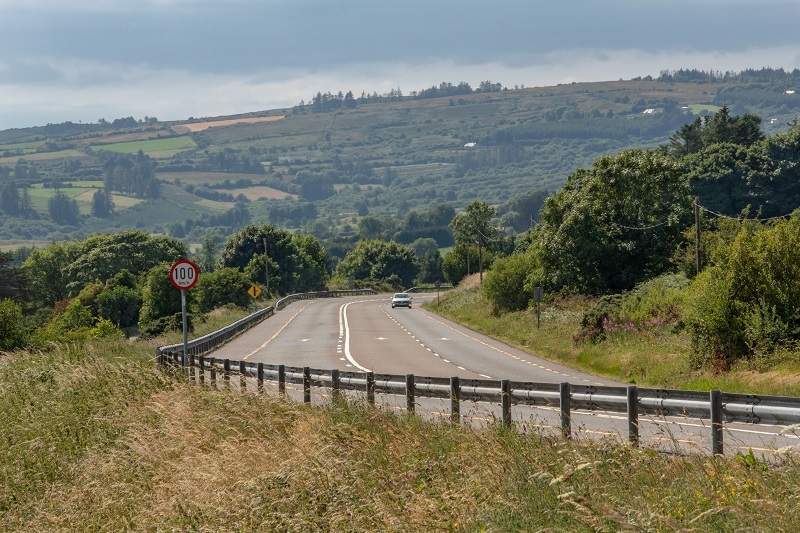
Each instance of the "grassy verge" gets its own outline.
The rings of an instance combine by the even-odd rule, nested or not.
[[[542,357],[558,361],[578,369],[645,386],[706,390],[717,388],[727,391],[800,396],[800,361],[790,358],[766,371],[760,371],[743,364],[727,372],[718,374],[693,369],[689,363],[689,339],[685,334],[673,332],[669,327],[657,328],[647,332],[620,332],[597,344],[584,343],[576,344],[573,337],[579,331],[581,316],[588,305],[587,301],[579,299],[564,300],[542,307],[541,329],[537,329],[535,312],[531,310],[509,313],[498,316],[491,314],[491,306],[475,286],[451,291],[442,300],[438,311],[435,304],[427,304],[427,308],[459,323]]]
[[[480,432],[383,413],[354,404],[314,409],[275,398],[216,391],[183,384],[156,371],[135,345],[102,343],[53,348],[47,353],[4,354],[0,366],[0,422],[4,437],[0,455],[3,482],[0,497],[0,529],[20,531],[71,530],[421,530],[425,529],[594,531],[600,529],[792,530],[800,519],[800,509],[795,503],[800,494],[800,464],[791,459],[771,469],[749,458],[678,458],[620,447],[569,442],[493,429]]]

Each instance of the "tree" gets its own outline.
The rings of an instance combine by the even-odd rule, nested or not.
[[[10,216],[19,216],[21,213],[21,198],[18,190],[14,182],[7,182],[0,190],[0,210]]]
[[[168,278],[170,263],[162,263],[155,266],[146,274],[142,289],[142,305],[139,320],[139,327],[143,334],[150,336],[154,336],[171,329],[180,329],[182,317],[180,292],[173,287]],[[191,314],[195,303],[194,291],[187,291],[187,313],[191,329]]]
[[[110,321],[116,326],[121,328],[125,328],[137,325],[141,303],[141,298],[138,291],[133,288],[122,285],[112,285],[99,293],[96,298],[96,303],[99,316]]]
[[[297,236],[271,225],[251,225],[240,230],[229,238],[222,253],[220,261],[222,266],[233,267],[249,273],[254,281],[264,283],[264,245],[266,241],[266,254],[269,259],[269,290],[284,294],[318,289],[324,286],[327,276],[327,254],[324,249],[313,236]]]
[[[539,217],[539,213],[546,199],[550,195],[549,191],[539,189],[535,189],[526,193],[515,195],[498,210],[498,214],[502,215],[502,221],[516,231],[521,232],[530,229],[534,223],[538,222]]]
[[[388,282],[397,288],[408,287],[412,284],[418,271],[418,266],[413,251],[409,248],[397,243],[378,240],[362,240],[350,251],[338,265],[337,273],[341,278],[366,281]]]
[[[689,224],[692,203],[683,165],[667,154],[655,151],[628,150],[614,156],[606,156],[595,161],[591,168],[578,170],[571,176],[562,190],[549,198],[541,212],[540,223],[533,231],[532,246],[540,257],[544,277],[536,283],[554,288],[594,294],[627,290],[639,282],[662,273],[669,267],[669,258],[683,238],[682,231]]]
[[[456,245],[447,252],[443,258],[442,267],[443,275],[446,280],[454,285],[458,283],[466,276],[475,272],[478,264],[478,255],[477,246],[473,245]],[[484,267],[488,268],[494,260],[492,253],[485,253],[482,258]]]
[[[0,299],[7,298],[20,298],[25,288],[25,279],[24,272],[14,263],[12,253],[0,252]]]
[[[23,268],[29,281],[30,291],[37,301],[47,306],[51,306],[57,302],[66,299],[69,294],[67,286],[70,278],[66,271],[69,264],[80,255],[78,244],[72,243],[54,243],[44,248],[35,248],[23,264]]]
[[[701,117],[697,117],[693,122],[684,125],[670,137],[670,151],[676,155],[681,156],[697,152],[703,148],[703,140],[702,136],[703,124]]]
[[[537,260],[533,253],[525,253],[523,254],[516,254],[496,260],[494,264],[487,274],[486,282],[483,287],[484,292],[493,305],[495,311],[514,311],[526,309],[532,296],[535,285],[527,282],[529,278],[536,279]]]
[[[49,199],[48,204],[48,211],[50,216],[53,221],[59,224],[76,225],[79,223],[80,212],[77,202],[60,191],[57,191],[54,196]]]
[[[497,238],[499,231],[491,222],[496,214],[496,209],[481,201],[474,201],[452,219],[451,226],[456,242],[460,244],[475,244],[478,248],[478,267],[482,284],[483,278],[483,261],[482,252]]]
[[[203,271],[208,273],[214,271],[216,265],[216,261],[223,241],[223,238],[219,231],[207,231],[203,238],[202,243],[201,258],[200,265]]]
[[[94,192],[92,199],[92,206],[91,211],[93,216],[100,218],[107,218],[112,214],[114,206],[111,196],[105,188],[99,188]]]

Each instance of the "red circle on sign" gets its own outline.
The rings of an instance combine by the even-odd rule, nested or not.
[[[199,279],[200,269],[196,263],[188,259],[180,259],[171,266],[169,273],[169,280],[174,287],[179,290],[190,290],[196,285]]]

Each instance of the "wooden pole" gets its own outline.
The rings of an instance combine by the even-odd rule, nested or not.
[[[695,234],[695,260],[696,274],[699,274],[701,269],[701,232],[700,219],[699,198],[695,196],[694,201]]]

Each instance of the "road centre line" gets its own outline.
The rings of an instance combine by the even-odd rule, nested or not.
[[[281,326],[272,336],[257,348],[243,357],[243,360],[246,360],[250,357],[263,349],[279,335],[306,307],[304,304],[295,314],[290,317],[288,321]]]
[[[340,306],[340,311],[339,315],[340,323],[340,338],[344,333],[344,354],[348,361],[355,367],[364,372],[370,372],[371,370],[359,364],[353,357],[350,350],[350,343],[351,337],[349,327],[349,323],[347,315],[347,308],[354,303],[360,303],[376,301],[381,301],[384,299],[368,299],[349,302]]]

